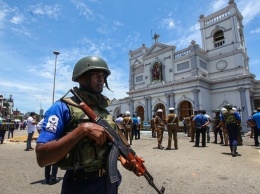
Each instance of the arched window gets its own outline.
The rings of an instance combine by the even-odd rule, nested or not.
[[[214,44],[215,48],[218,47],[222,46],[225,42],[224,35],[223,31],[222,30],[218,30],[213,36],[214,40]]]

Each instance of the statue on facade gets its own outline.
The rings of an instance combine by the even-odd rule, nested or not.
[[[158,62],[156,62],[153,67],[152,71],[153,81],[159,81],[160,80],[160,76],[161,72],[160,65]]]

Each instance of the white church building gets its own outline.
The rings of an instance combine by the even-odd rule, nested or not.
[[[180,118],[182,118],[187,114],[192,115],[195,110],[206,110],[207,114],[213,117],[212,109],[221,109],[223,105],[228,103],[236,106],[241,115],[243,122],[243,131],[247,130],[245,122],[255,108],[260,107],[260,81],[255,79],[255,75],[250,73],[249,64],[249,59],[246,48],[246,42],[244,38],[243,17],[239,11],[234,0],[230,0],[226,7],[208,16],[201,15],[199,19],[202,43],[202,48],[192,39],[189,46],[182,50],[176,50],[175,46],[163,44],[159,42],[159,35],[155,34],[153,38],[155,41],[151,48],[147,48],[144,44],[141,47],[129,52],[129,86],[128,97],[121,99],[113,99],[108,109],[111,115],[116,118],[118,114],[127,111],[137,114],[141,117],[142,121],[149,121],[159,108],[164,110],[164,114],[168,114],[168,108],[173,107]]]

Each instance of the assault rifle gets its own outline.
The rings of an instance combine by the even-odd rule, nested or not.
[[[111,153],[112,151],[112,156],[111,161],[109,158],[109,163],[110,170],[109,174],[112,174],[112,178],[111,182],[115,182],[116,178],[117,169],[115,168],[118,166],[113,166],[115,165],[110,163],[112,162],[114,157],[115,159],[120,153],[122,157],[124,157],[127,161],[131,161],[135,160],[138,167],[139,172],[143,175],[151,186],[156,190],[158,194],[164,194],[165,189],[162,185],[162,187],[160,191],[155,185],[153,181],[153,177],[151,175],[147,170],[143,163],[136,155],[136,154],[132,148],[128,145],[126,143],[115,131],[108,123],[107,121],[97,116],[95,112],[91,110],[89,106],[85,103],[73,89],[69,89],[71,90],[67,93],[71,92],[78,100],[80,102],[78,106],[89,118],[91,121],[105,128],[107,138],[111,141],[114,146],[112,148]]]

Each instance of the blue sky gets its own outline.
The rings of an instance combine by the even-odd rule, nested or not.
[[[129,65],[128,57],[129,51],[137,49],[144,43],[149,48],[154,42],[150,35],[156,33],[160,34],[159,42],[176,46],[176,51],[186,48],[193,39],[201,46],[201,38],[198,20],[201,14],[208,15],[228,5],[228,0],[151,0],[147,1],[133,0],[69,0],[65,1],[51,0],[0,0],[0,93],[7,99],[11,93],[14,100],[14,108],[24,113],[30,111],[38,112],[41,106],[45,111],[52,105],[52,98],[55,56],[52,51],[60,51],[57,61],[55,100],[57,100],[73,86],[77,86],[76,82],[70,81],[74,65],[80,58],[91,55],[98,55],[106,60],[112,73],[108,79],[109,85],[113,93],[105,89],[104,94],[111,99],[126,97],[128,89]],[[250,58],[250,72],[256,75],[256,79],[260,79],[260,57],[259,53],[260,47],[260,0],[236,0],[237,5],[244,18],[245,37],[248,54]]]

